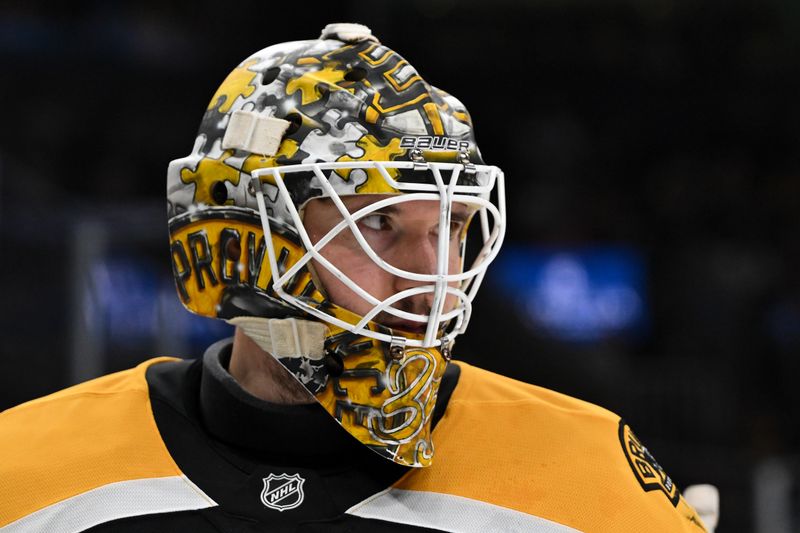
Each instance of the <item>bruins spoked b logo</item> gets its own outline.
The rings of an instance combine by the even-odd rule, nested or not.
[[[261,493],[260,498],[263,504],[268,507],[282,512],[300,506],[304,499],[303,485],[305,481],[299,474],[295,474],[291,475],[283,474],[278,475],[270,474],[267,478],[263,478],[264,487]]]
[[[631,429],[624,421],[620,420],[619,425],[619,438],[626,457],[639,483],[645,491],[660,490],[665,494],[673,506],[677,506],[680,498],[680,493],[672,480],[647,449],[636,436]]]

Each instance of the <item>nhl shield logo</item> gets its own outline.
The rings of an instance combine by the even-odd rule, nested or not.
[[[264,486],[260,496],[262,503],[269,508],[275,509],[281,512],[287,510],[295,508],[301,505],[304,499],[304,493],[302,488],[305,481],[299,474],[295,474],[291,475],[283,474],[278,475],[270,474],[267,478],[263,478]]]

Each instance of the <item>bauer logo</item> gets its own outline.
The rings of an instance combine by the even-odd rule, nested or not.
[[[680,498],[680,493],[672,480],[647,449],[636,436],[627,424],[620,420],[619,425],[619,439],[626,457],[639,483],[645,491],[662,491],[674,506],[677,506]]]
[[[469,142],[442,136],[404,136],[401,140],[400,148],[411,149],[431,150],[462,151],[469,149]]]
[[[298,474],[291,475],[283,474],[278,475],[270,474],[267,478],[263,478],[264,486],[260,498],[263,504],[268,507],[277,510],[281,512],[298,507],[303,503],[304,498],[303,485],[306,481]]]

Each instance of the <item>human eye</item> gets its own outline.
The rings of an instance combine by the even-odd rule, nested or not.
[[[390,229],[390,225],[389,216],[378,213],[376,214],[372,214],[364,217],[359,220],[359,225],[363,226],[374,231],[384,231]]]
[[[460,240],[463,236],[462,234],[465,227],[465,222],[460,220],[451,220],[449,228],[449,232],[448,237],[450,241],[456,241]],[[435,236],[439,236],[439,227],[438,225],[432,229],[431,233]]]
[[[452,241],[458,241],[462,240],[465,236],[466,230],[468,226],[468,218],[460,215],[456,216],[454,215],[451,219],[449,227],[449,239]],[[438,230],[436,233],[438,234]]]
[[[465,222],[462,220],[451,220],[450,227],[450,239],[459,239],[462,237],[462,233],[465,227]]]

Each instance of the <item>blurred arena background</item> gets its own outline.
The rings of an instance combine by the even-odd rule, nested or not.
[[[800,4],[794,0],[723,2],[648,0],[490,2],[443,0],[344,2],[283,8],[268,2],[4,2],[0,10],[3,127],[0,132],[1,409],[155,355],[199,356],[210,340],[229,334],[225,326],[182,312],[171,282],[164,202],[166,163],[189,152],[204,109],[218,85],[239,60],[270,43],[317,37],[324,24],[336,21],[364,22],[385,43],[404,55],[427,80],[457,96],[470,108],[484,158],[506,171],[510,217],[508,245],[478,296],[471,329],[458,343],[455,357],[608,407],[626,419],[679,486],[707,482],[721,488],[721,532],[800,532],[800,394],[800,53]]]

